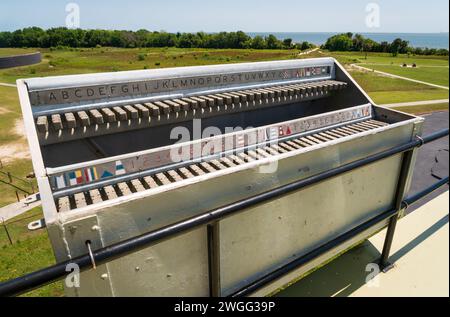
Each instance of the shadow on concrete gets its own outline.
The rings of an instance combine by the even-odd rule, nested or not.
[[[440,229],[446,225],[449,221],[449,215],[446,215],[441,219],[410,242],[399,250],[390,256],[391,261],[396,262],[410,251],[416,247],[421,243],[427,239]]]
[[[381,255],[379,249],[367,240],[366,241],[319,269],[309,275],[276,295],[278,297],[347,297],[363,286],[366,282],[366,278],[372,271],[366,270],[367,264],[376,263]],[[405,255],[436,232],[448,223],[449,219],[448,215],[445,216],[403,247],[390,257],[391,261],[395,262]]]

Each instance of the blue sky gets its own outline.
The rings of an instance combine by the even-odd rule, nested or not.
[[[45,28],[65,25],[66,14],[65,7],[68,2],[76,2],[80,8],[80,27],[86,28],[126,29],[133,30],[144,28],[151,30],[164,30],[172,32],[185,32],[204,31],[209,32],[242,30],[248,32],[341,32],[345,31],[362,32],[408,32],[413,33],[448,32],[449,24],[449,0],[314,0],[272,0],[268,1],[262,0],[160,0],[156,1],[132,0],[100,0],[96,1],[80,0],[65,1],[49,0],[0,0],[0,30],[10,30],[30,26],[38,26]],[[380,28],[368,28],[365,23],[366,15],[366,5],[372,2],[380,5]]]

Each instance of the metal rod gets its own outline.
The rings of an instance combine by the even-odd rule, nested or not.
[[[8,239],[11,245],[13,245],[13,243],[10,235],[6,225],[3,216],[2,218],[2,226],[3,226]]]
[[[207,226],[208,248],[208,259],[209,277],[210,297],[221,297],[221,291],[220,268],[220,226],[219,222],[215,222]]]
[[[426,144],[449,135],[449,129],[444,129],[439,131],[438,131],[426,136],[426,137],[421,138],[423,139],[423,143]]]
[[[0,179],[0,183],[2,183],[12,187],[22,192],[31,195],[29,194],[32,194],[27,191],[13,184]]]
[[[98,250],[93,253],[95,260],[98,265],[102,264],[138,251],[199,227],[238,213],[242,212],[246,209],[276,198],[279,198],[297,190],[310,186],[328,179],[392,156],[419,146],[422,142],[418,140],[408,143],[348,164],[321,173],[274,189],[218,208],[211,211],[157,230],[118,243]],[[11,296],[21,294],[36,288],[58,280],[67,274],[66,269],[67,264],[76,263],[82,271],[91,267],[91,260],[89,255],[84,255],[23,276],[0,284],[0,296]],[[431,142],[444,136],[448,135],[448,129],[435,133],[423,139],[425,143]],[[391,216],[396,214],[397,210],[394,210]]]
[[[405,203],[408,205],[412,205],[426,196],[430,194],[436,190],[449,183],[449,178],[448,176],[437,182],[429,187],[411,196],[409,196],[405,199]]]
[[[408,175],[413,161],[414,154],[414,150],[411,150],[404,153],[399,177],[397,187],[395,198],[395,207],[399,213],[402,209],[403,201],[406,195]],[[398,219],[398,216],[390,218],[388,227],[380,260],[380,268],[384,271],[382,272],[386,272],[394,266],[388,261]]]

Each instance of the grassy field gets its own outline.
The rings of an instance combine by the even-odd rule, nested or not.
[[[393,108],[393,109],[404,112],[414,114],[420,115],[421,114],[426,114],[431,112],[440,111],[449,111],[449,103],[440,103],[440,104],[412,106],[408,107],[403,107]]]
[[[41,51],[39,49],[35,49],[17,48],[1,48],[0,51],[0,57],[11,56],[16,55],[33,53],[37,51]]]
[[[394,78],[390,78],[371,72],[365,72],[357,70],[352,70],[351,74],[354,78],[376,103],[383,104],[409,102],[430,100],[449,99],[449,91],[444,89],[434,88],[421,84]]]
[[[449,58],[446,56],[424,56],[402,55],[401,54],[395,57],[388,53],[368,53],[367,58],[365,53],[361,52],[333,52],[327,54],[334,57],[344,64],[361,63],[368,64],[401,65],[405,63],[409,65],[415,63],[419,66],[449,66]]]
[[[45,229],[34,231],[28,231],[27,226],[30,222],[43,218],[42,211],[40,207],[32,209],[32,210],[5,223],[13,242],[11,246],[2,225],[0,228],[0,282],[15,278],[30,272],[46,267],[55,263],[52,249]],[[62,282],[59,282],[37,289],[23,296],[62,296],[63,292]]]
[[[25,180],[27,175],[33,170],[31,160],[27,159],[17,159],[11,162],[3,163],[3,168],[0,169],[0,172],[6,172],[8,171],[14,175],[14,176],[19,177]],[[18,201],[15,194],[16,190],[12,187],[1,182],[0,183],[0,208],[7,205]],[[28,182],[21,181],[14,179],[13,184],[31,193],[33,187],[37,191],[37,185],[35,179],[31,180],[32,186]],[[8,177],[2,173],[0,173],[0,180],[8,181]],[[25,193],[19,190],[18,189],[19,196],[21,199],[25,198]]]
[[[447,87],[449,86],[449,61],[448,57],[442,56],[423,56],[401,55],[394,57],[390,54],[384,53],[371,53],[366,56],[365,53],[334,52],[327,54],[334,57],[344,64],[357,64],[371,69],[426,82]],[[418,68],[405,68],[401,66],[404,64],[411,65],[416,64]],[[425,99],[416,99],[423,100],[434,99],[433,92]],[[424,94],[422,93],[416,97],[421,98]],[[394,92],[400,91],[400,89],[394,90]],[[402,96],[397,97],[397,99],[401,98]]]
[[[42,48],[43,62],[37,65],[22,67],[0,71],[0,82],[13,83],[19,78],[42,76],[50,76],[71,74],[123,71],[129,70],[148,69],[215,64],[287,59],[295,58],[298,52],[289,50],[213,50],[191,49],[163,48],[135,49],[104,48],[89,49],[51,50]]]
[[[14,129],[17,119],[21,117],[21,112],[17,93],[17,89],[13,87],[0,86],[0,144],[3,144],[7,142],[17,141],[20,137],[18,134],[14,133]]]
[[[19,124],[21,117],[21,113],[16,88],[0,86],[0,154],[0,159],[2,163],[0,166],[0,180],[8,181],[8,177],[2,173],[9,172],[18,177],[25,178],[32,170],[31,162],[28,157],[28,146],[23,135],[23,131],[17,131],[23,129]],[[0,207],[17,201],[15,191],[15,189],[1,182],[0,183]],[[32,188],[28,184],[15,180],[14,184],[30,192]],[[18,191],[21,199],[25,193]],[[33,183],[36,189],[35,180]]]
[[[446,66],[423,66],[416,68],[404,68],[399,65],[395,65],[389,66],[390,65],[367,64],[359,64],[365,67],[392,74],[405,77],[438,85],[449,87],[449,68]]]

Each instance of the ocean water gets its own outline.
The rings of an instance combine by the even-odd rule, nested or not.
[[[364,37],[369,38],[375,41],[380,42],[384,41],[391,42],[397,38],[401,38],[410,42],[410,46],[415,47],[424,47],[440,49],[440,48],[449,49],[449,33],[361,33]],[[325,43],[327,39],[338,33],[317,33],[295,32],[284,32],[286,33],[278,32],[272,33],[268,32],[247,32],[251,36],[261,35],[265,36],[273,33],[279,39],[292,38],[294,42],[298,42],[307,41],[314,44],[321,45]]]

